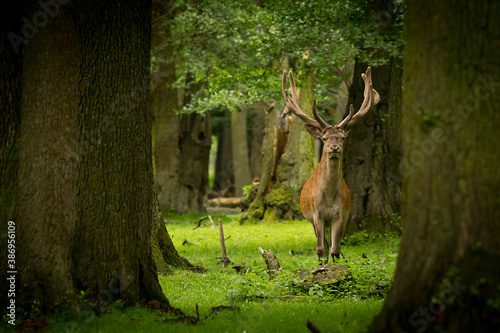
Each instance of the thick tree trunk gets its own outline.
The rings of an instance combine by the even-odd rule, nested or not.
[[[276,182],[271,190],[264,199],[265,211],[263,220],[271,222],[278,219],[290,219],[303,217],[300,207],[299,200],[302,187],[311,175],[314,169],[314,139],[305,129],[302,121],[293,115],[287,117],[286,133],[288,135],[284,141],[281,137],[279,143],[286,143],[282,153],[278,144],[276,151],[279,153],[276,157]],[[304,78],[303,86],[298,91],[298,103],[304,113],[312,117],[313,91],[313,76],[310,75]]]
[[[180,156],[181,152],[179,147],[180,131],[180,118],[175,111],[179,109],[177,88],[171,87],[176,79],[172,47],[167,43],[171,37],[169,26],[174,13],[173,9],[155,1],[154,6],[154,14],[158,22],[153,23],[152,40],[152,53],[156,60],[155,70],[152,74],[152,103],[154,119],[153,127],[155,175],[155,179],[159,193],[158,199],[162,211],[168,212],[172,206],[179,189]]]
[[[500,174],[498,170],[500,159],[500,137],[497,132],[500,125],[500,71],[498,42],[500,38],[500,3],[496,1],[463,1],[459,6],[451,0],[436,2],[427,0],[409,2],[407,21],[408,40],[406,56],[403,134],[405,133],[403,169],[406,179],[403,191],[403,214],[404,230],[392,289],[385,302],[382,312],[372,324],[370,332],[421,332],[425,331],[472,332],[494,332],[500,329],[499,293],[500,277],[499,265],[500,222]]]
[[[75,282],[79,289],[89,289],[97,303],[120,299],[127,303],[155,299],[166,302],[157,278],[156,270],[151,251],[151,230],[153,223],[153,188],[154,180],[152,164],[150,91],[150,58],[151,2],[108,2],[79,2],[76,9],[81,27],[81,70],[80,91],[82,95],[79,118],[80,152],[81,163],[79,168],[77,186],[79,195],[78,218],[74,251]]]
[[[402,66],[400,61],[393,59],[389,65],[372,67],[372,75],[375,89],[380,93],[381,100],[362,121],[351,129],[349,137],[345,144],[344,161],[344,167],[345,179],[351,193],[352,202],[349,229],[356,230],[360,228],[359,224],[365,221],[369,222],[367,227],[376,227],[377,218],[382,217],[382,222],[395,213],[400,212],[402,176],[400,172],[400,163],[402,156],[402,140],[401,131],[402,111],[401,98],[402,94],[401,87]],[[363,99],[364,83],[360,74],[365,72],[368,64],[356,62],[355,66],[353,83],[350,88],[348,105],[353,104],[356,111],[361,106]]]
[[[180,188],[176,194],[176,200],[174,204],[175,211],[178,213],[183,213],[187,211],[196,211],[201,212],[206,211],[203,201],[205,195],[208,187],[208,167],[211,144],[211,121],[209,113],[202,114],[193,113],[189,114],[185,114],[181,116],[181,128],[180,145],[181,157],[179,175]]]
[[[272,104],[266,111],[266,125],[262,147],[262,169],[260,182],[254,184],[247,195],[243,200],[242,205],[244,212],[240,219],[240,224],[252,220],[263,220],[267,222],[272,222],[278,219],[286,219],[302,217],[299,201],[300,193],[304,184],[310,176],[314,168],[314,139],[305,129],[302,122],[295,116],[288,116],[285,120],[280,119],[281,110],[276,110]],[[313,92],[312,87],[312,79],[310,75],[299,92],[298,102],[304,112],[312,117]]]
[[[21,111],[19,167],[19,212],[17,250],[19,266],[19,304],[28,309],[32,303],[37,306],[45,313],[51,313],[65,302],[66,295],[71,295],[74,290],[72,275],[73,266],[71,258],[71,249],[77,221],[77,194],[76,190],[77,170],[79,159],[78,152],[77,131],[79,48],[76,28],[67,6],[60,6],[57,15],[32,38],[24,49],[23,60],[23,93]],[[27,18],[40,9],[37,2],[33,1],[27,5]]]
[[[287,189],[291,189],[298,198],[303,186],[311,175],[314,168],[314,139],[305,129],[303,123],[298,117],[291,115],[290,120],[289,132],[284,153],[281,157],[281,162],[278,171],[278,181],[284,185]],[[313,91],[313,77],[310,75],[304,79],[302,88],[298,89],[298,103],[304,113],[312,117]]]
[[[231,134],[233,166],[235,185],[235,196],[242,196],[244,186],[250,185],[252,180],[251,177],[249,155],[247,131],[247,114],[246,110],[239,111],[233,110],[231,114]]]
[[[286,119],[282,120],[280,116],[281,111],[275,108],[274,103],[266,106],[264,114],[265,116],[265,126],[261,151],[262,157],[262,164],[259,182],[254,183],[247,195],[243,198],[242,203],[243,213],[240,219],[240,223],[244,223],[247,221],[261,220],[264,216],[266,208],[264,204],[264,198],[272,189],[276,181],[277,166],[283,153],[288,132]]]
[[[351,193],[352,203],[347,233],[363,228],[369,228],[374,230],[383,231],[394,221],[394,213],[400,213],[402,177],[400,170],[402,155],[401,123],[402,119],[402,61],[380,51],[375,56],[382,57],[389,59],[389,64],[382,66],[372,66],[372,72],[374,88],[380,93],[381,101],[365,118],[349,132],[350,139],[346,141],[344,156],[344,169],[345,179]],[[397,22],[399,13],[395,11],[393,0],[368,0],[365,11],[367,20],[379,19],[377,33],[384,38],[398,32]],[[357,111],[363,100],[364,83],[361,75],[370,64],[355,61],[353,82],[349,90],[349,99],[346,110],[347,113],[351,103]],[[373,49],[367,49],[366,52],[373,52]]]
[[[8,221],[18,221],[17,215],[18,209],[18,181],[19,151],[19,122],[21,104],[22,66],[22,55],[21,46],[16,50],[6,37],[10,32],[20,33],[21,27],[19,17],[23,17],[22,3],[2,1],[0,5],[0,35],[3,36],[0,41],[0,88],[0,214],[0,258],[0,272],[7,272],[8,244],[7,232],[8,228]],[[7,307],[7,293],[8,287],[6,279],[1,279],[0,284],[0,305],[3,310]]]

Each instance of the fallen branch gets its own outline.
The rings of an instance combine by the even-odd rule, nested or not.
[[[268,273],[270,276],[270,280],[272,280],[277,273],[277,272],[281,267],[279,262],[276,256],[272,251],[272,250],[267,251],[262,249],[260,246],[258,249],[261,253],[264,259],[268,269]]]
[[[208,200],[208,204],[211,206],[227,207],[232,208],[236,208],[240,206],[242,198],[240,197],[234,197],[228,198],[218,197],[220,198],[216,198]]]
[[[205,216],[204,216],[200,218],[196,226],[193,230],[194,230],[198,229],[201,225],[201,222],[206,219],[209,219],[211,223],[211,228],[214,228],[214,223],[212,217],[209,215]]]
[[[212,311],[203,319],[205,320],[211,316],[215,311],[228,310],[234,311],[235,310],[239,310],[239,308],[237,307],[228,306],[220,305],[222,306],[212,307]]]
[[[224,268],[226,268],[230,262],[230,261],[227,256],[226,252],[224,236],[223,230],[222,223],[221,219],[219,217],[218,221],[220,236],[220,237],[222,252],[223,257],[221,261],[224,265]]]

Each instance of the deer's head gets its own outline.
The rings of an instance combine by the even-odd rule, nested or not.
[[[282,81],[282,92],[285,99],[286,106],[282,114],[282,119],[291,111],[304,122],[304,126],[311,135],[322,140],[323,144],[323,155],[327,155],[330,158],[341,158],[343,151],[343,145],[349,130],[352,126],[370,110],[373,105],[377,104],[380,100],[378,92],[372,86],[371,69],[369,66],[367,71],[361,75],[365,83],[364,100],[358,112],[354,113],[353,105],[351,103],[349,115],[339,124],[332,126],[323,120],[316,110],[316,101],[314,100],[312,109],[314,120],[306,115],[299,107],[297,101],[297,93],[292,71],[288,72],[290,83],[290,91],[292,96],[290,98],[287,88],[286,77],[287,71],[284,69]]]

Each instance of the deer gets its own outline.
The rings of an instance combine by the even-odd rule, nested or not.
[[[300,203],[302,212],[305,218],[312,223],[317,242],[316,251],[320,264],[327,264],[329,256],[327,252],[328,244],[326,230],[331,229],[331,244],[330,253],[335,264],[335,258],[340,259],[340,255],[345,259],[341,251],[340,242],[344,235],[349,217],[351,205],[350,192],[342,176],[342,168],[343,148],[350,128],[369,112],[371,108],[381,100],[377,91],[372,86],[371,68],[369,66],[362,76],[365,85],[363,102],[359,110],[355,114],[352,103],[348,115],[338,124],[333,126],[324,121],[316,110],[316,100],[313,101],[312,111],[314,119],[305,114],[300,108],[297,102],[297,91],[292,71],[288,72],[291,89],[287,90],[287,71],[283,70],[282,85],[282,91],[286,106],[281,115],[282,119],[291,112],[297,116],[303,123],[308,133],[314,137],[322,140],[323,146],[321,160],[315,168],[311,176],[304,185],[300,197]]]

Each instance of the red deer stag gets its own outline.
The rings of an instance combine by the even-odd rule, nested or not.
[[[350,212],[351,204],[350,192],[342,176],[342,163],[343,145],[350,127],[366,114],[372,107],[381,100],[376,90],[372,88],[371,69],[370,66],[362,76],[365,84],[364,99],[359,111],[355,114],[351,104],[350,112],[342,122],[334,126],[328,124],[316,112],[316,101],[313,102],[313,119],[306,115],[297,104],[297,93],[292,71],[289,72],[291,98],[287,90],[286,69],[283,73],[282,90],[286,105],[281,117],[286,117],[290,110],[301,120],[309,133],[313,136],[323,141],[323,148],[321,160],[304,186],[301,193],[300,200],[301,207],[304,217],[312,223],[317,240],[316,252],[321,263],[328,263],[328,243],[325,232],[326,229],[331,229],[331,253],[333,261],[340,258],[340,241],[344,234]]]

